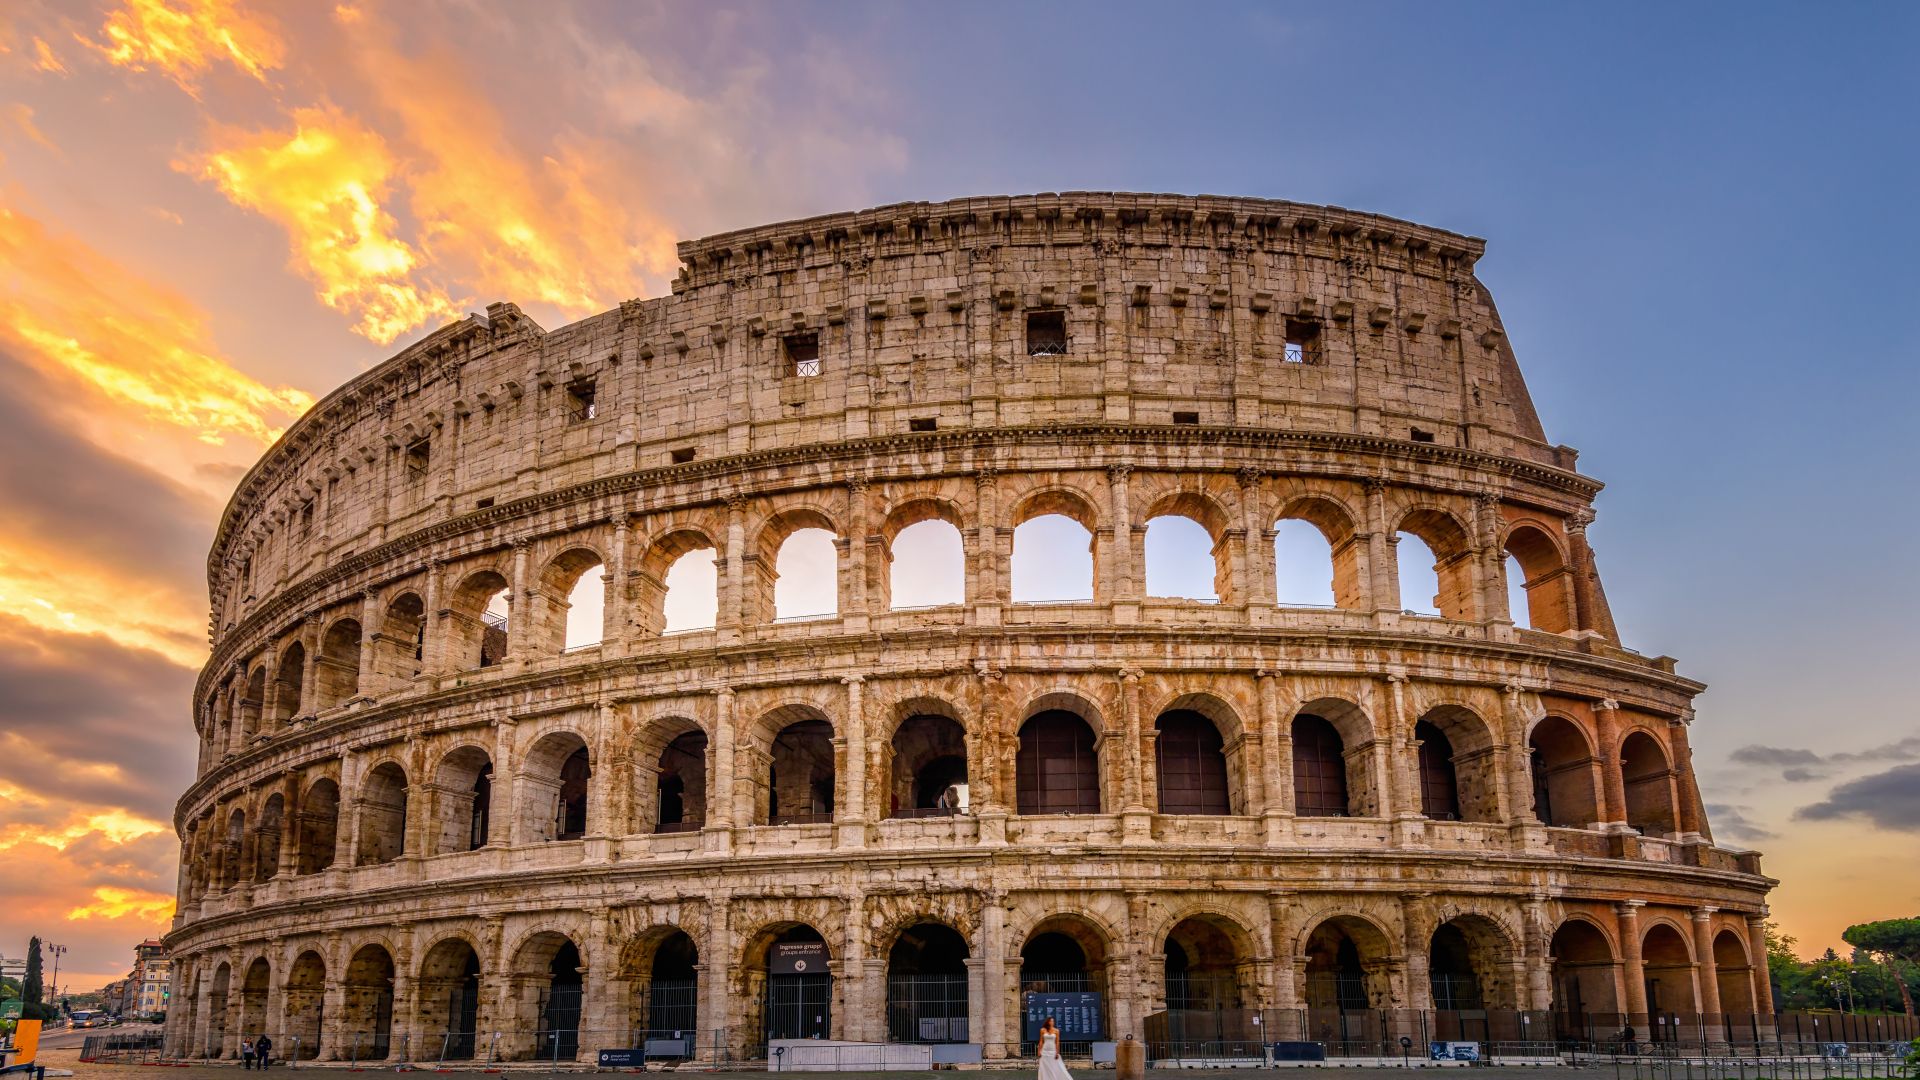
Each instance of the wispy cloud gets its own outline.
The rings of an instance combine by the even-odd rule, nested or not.
[[[386,206],[397,165],[383,137],[333,106],[295,109],[288,129],[247,130],[217,125],[209,131],[206,150],[179,163],[178,168],[216,185],[234,204],[260,213],[284,227],[293,243],[294,269],[315,283],[321,302],[356,319],[354,331],[382,345],[426,321],[455,319],[461,310],[436,286],[414,279],[422,261],[416,249],[396,235],[396,222]]]
[[[1826,821],[1845,819],[1862,821],[1886,830],[1905,832],[1920,832],[1920,764],[1907,764],[1838,784],[1824,800],[1799,808],[1794,817],[1805,820]]]
[[[283,65],[287,48],[273,22],[257,11],[246,10],[232,0],[125,0],[124,6],[109,15],[97,40],[81,38],[113,64],[135,71],[157,71],[197,98],[201,78],[218,65],[228,65],[258,81],[265,81],[268,72]]]

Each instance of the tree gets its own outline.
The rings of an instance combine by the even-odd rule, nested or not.
[[[30,937],[29,948],[24,975],[22,996],[24,1004],[37,1004],[42,1002],[44,993],[42,969],[41,942],[38,936]]]
[[[1906,964],[1920,964],[1920,916],[1857,924],[1848,927],[1842,935],[1844,941],[1870,954],[1887,968],[1898,986],[1906,1016],[1915,1016],[1915,1007],[1911,991],[1901,969]]]

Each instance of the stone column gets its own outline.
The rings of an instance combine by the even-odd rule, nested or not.
[[[1370,572],[1369,588],[1373,609],[1383,625],[1396,626],[1401,608],[1396,561],[1394,557],[1394,542],[1398,537],[1391,532],[1387,523],[1384,500],[1388,482],[1379,476],[1365,479],[1366,503],[1366,528],[1368,535],[1367,559]]]
[[[840,564],[839,609],[843,622],[850,633],[864,632],[869,614],[868,581],[868,531],[867,516],[869,483],[864,478],[854,477],[845,482],[845,535],[836,542],[843,558]]]
[[[196,1004],[194,1009],[192,1033],[189,1056],[196,1057],[210,1056],[208,1052],[211,1037],[212,987],[211,968],[203,962],[204,957],[195,957],[194,968],[200,977]]]
[[[1677,795],[1677,808],[1676,823],[1683,839],[1708,838],[1693,766],[1689,735],[1691,715],[1684,715],[1670,720],[1668,729]]]
[[[720,568],[718,608],[716,619],[716,631],[721,642],[738,641],[743,623],[743,609],[748,591],[745,580],[745,516],[746,498],[737,492],[726,495],[727,514],[726,549]]]
[[[998,889],[992,889],[982,894],[981,938],[978,944],[979,954],[982,959],[981,990],[982,1010],[970,1014],[970,1025],[978,1025],[978,1031],[970,1031],[970,1037],[983,1045],[983,1057],[1000,1061],[1011,1055],[1009,1049],[1007,1005],[1012,990],[1007,977],[1009,962],[1005,923],[1005,892]]]
[[[269,977],[262,1022],[263,1028],[274,1040],[277,1055],[291,1052],[291,1040],[285,1035],[285,982],[289,963],[284,940],[275,937],[268,942]]]
[[[1511,820],[1523,824],[1539,824],[1540,820],[1533,804],[1534,787],[1531,762],[1530,720],[1521,703],[1522,685],[1508,682],[1502,687],[1504,711],[1504,740],[1507,746],[1509,808]]]
[[[1300,985],[1298,979],[1300,969],[1296,960],[1290,916],[1291,899],[1289,894],[1276,890],[1268,893],[1267,902],[1269,945],[1274,961],[1274,984],[1272,990],[1273,1007],[1281,1011],[1301,1008]]]
[[[319,654],[322,646],[320,613],[314,613],[307,618],[302,637],[304,655],[301,686],[301,699],[297,713],[297,717],[310,717],[317,714],[319,701],[317,682],[317,673]]]
[[[1267,821],[1266,830],[1268,844],[1282,843],[1294,814],[1291,730],[1281,719],[1278,695],[1280,670],[1262,667],[1255,672],[1259,707],[1259,723],[1263,733],[1260,757],[1265,797],[1263,814]]]
[[[1603,699],[1594,704],[1600,748],[1603,788],[1603,820],[1617,827],[1624,827],[1628,820],[1621,756],[1621,737],[1618,702],[1612,699]]]
[[[515,747],[516,739],[516,719],[505,715],[496,722],[494,756],[486,847],[505,847],[513,842],[513,823],[518,811],[515,801],[516,792],[513,778],[517,768]]]
[[[359,673],[356,682],[355,698],[372,699],[382,687],[376,687],[377,670],[376,663],[379,638],[378,631],[381,625],[380,592],[376,586],[369,586],[362,594],[360,625]]]
[[[1109,507],[1113,531],[1108,578],[1113,600],[1138,603],[1141,593],[1136,576],[1136,557],[1133,528],[1129,505],[1128,479],[1132,470],[1132,465],[1119,464],[1107,467]]]
[[[513,541],[512,579],[509,594],[508,659],[522,664],[532,661],[532,649],[530,633],[534,619],[534,589],[529,570],[530,552],[530,541],[523,537]]]
[[[345,1030],[345,991],[346,959],[341,946],[341,935],[337,932],[329,932],[324,949],[326,981],[322,995],[322,1020],[316,1060],[339,1060],[351,1051],[351,1034]]]
[[[356,865],[356,843],[360,816],[359,809],[360,797],[359,756],[352,746],[341,750],[339,793],[336,823],[336,841],[332,870],[343,871]],[[335,973],[330,965],[328,972],[330,976]]]
[[[713,839],[729,835],[736,824],[735,811],[735,735],[733,711],[734,693],[731,688],[721,687],[715,694],[711,764],[708,777],[708,801],[704,831]]]
[[[1550,961],[1552,932],[1548,924],[1545,906],[1545,893],[1536,893],[1529,897],[1525,907],[1528,954],[1526,968],[1527,996],[1522,1002],[1522,1008],[1545,1011],[1551,1008],[1552,992]]]
[[[1242,535],[1241,552],[1243,589],[1240,600],[1248,613],[1248,622],[1261,624],[1276,605],[1271,521],[1266,520],[1262,495],[1263,471],[1252,467],[1242,467],[1237,474],[1241,505]]]
[[[606,907],[591,910],[583,957],[586,970],[583,978],[579,1041],[576,1061],[595,1062],[597,1048],[625,1045],[627,1034],[625,1021],[616,1022],[614,997],[610,991],[611,977],[615,967],[614,946],[610,930],[611,913]]]
[[[244,703],[246,699],[246,683],[247,673],[242,665],[235,663],[226,702],[228,713],[228,736],[226,752],[230,756],[243,752],[246,741],[244,718]]]
[[[435,557],[427,561],[425,595],[422,600],[419,669],[423,676],[436,676],[445,674],[449,668],[450,641],[453,625],[451,608],[446,598],[444,563]]]
[[[1596,587],[1597,580],[1593,570],[1593,558],[1585,531],[1596,516],[1590,508],[1580,508],[1567,516],[1564,527],[1569,549],[1577,629],[1598,631],[1609,640],[1615,639],[1611,621],[1606,615]]]
[[[413,967],[412,928],[410,924],[400,923],[392,927],[395,949],[393,955],[394,973],[388,1061],[408,1061],[418,1057],[423,1036],[416,1028],[416,998]]]
[[[1772,992],[1765,935],[1766,910],[1759,913],[1746,916],[1750,976],[1753,981],[1755,1011],[1771,1020],[1775,1009]]]
[[[1401,896],[1401,913],[1403,928],[1403,945],[1406,955],[1407,1000],[1413,1009],[1430,1010],[1434,1008],[1430,975],[1430,939],[1426,933],[1430,904],[1430,894],[1409,891]]]
[[[1146,789],[1146,768],[1143,757],[1144,727],[1140,702],[1140,683],[1143,673],[1140,669],[1128,667],[1120,670],[1123,710],[1123,751],[1120,761],[1122,770],[1121,811],[1129,817],[1148,814],[1150,810]],[[1143,829],[1147,824],[1143,819],[1139,824]],[[1127,828],[1135,827],[1130,820]]]
[[[1514,601],[1507,594],[1503,547],[1499,537],[1501,522],[1499,493],[1484,490],[1473,496],[1475,544],[1481,557],[1476,563],[1478,606],[1485,621],[1494,628],[1494,638],[1502,639],[1510,635],[1514,621],[1511,606]]]
[[[732,985],[735,945],[730,925],[730,896],[718,892],[709,899],[707,940],[699,946],[699,1010],[700,1044],[716,1038],[721,1030],[730,1026],[729,1005],[732,999]],[[735,1032],[727,1040],[730,1045],[736,1045],[742,1040],[756,1037]]]
[[[983,469],[975,475],[974,518],[965,570],[967,579],[964,590],[964,601],[974,610],[976,622],[983,625],[999,625],[1001,604],[1010,599],[1010,595],[1003,597],[1003,576],[1000,555],[996,477],[992,469]]]
[[[264,660],[264,693],[256,735],[264,735],[270,733],[269,725],[277,724],[280,710],[280,696],[282,688],[279,676],[280,653],[269,649]]]
[[[624,511],[612,521],[613,535],[608,565],[603,570],[603,655],[619,656],[625,654],[629,646],[628,632],[630,624],[625,584],[627,577],[626,569],[631,530],[630,521]]]
[[[835,823],[839,846],[863,847],[866,839],[869,733],[863,702],[863,676],[854,675],[841,678],[846,694],[844,729],[845,755],[844,775],[836,777],[840,792],[836,797]]]
[[[842,955],[832,958],[843,987],[842,1001],[844,1006],[834,1017],[830,1037],[858,1041],[883,1041],[885,1034],[884,987],[876,987],[875,983],[884,979],[884,963],[870,957],[865,924],[865,894],[856,888],[844,894],[844,944]]]
[[[1698,986],[1697,1000],[1701,1014],[1717,1017],[1722,1011],[1717,980],[1717,961],[1714,955],[1712,919],[1717,907],[1703,906],[1691,910],[1691,925],[1695,959],[1694,969]]]
[[[1647,1005],[1644,968],[1641,953],[1641,939],[1638,926],[1638,910],[1646,905],[1644,900],[1629,900],[1616,903],[1617,934],[1622,954],[1626,1011],[1634,1018],[1633,1022],[1644,1029],[1647,1022]]]
[[[625,825],[615,815],[615,791],[625,773],[623,755],[618,763],[612,750],[613,734],[617,727],[613,706],[602,702],[595,709],[596,724],[589,750],[591,765],[585,838],[605,841],[608,837],[625,834]]]

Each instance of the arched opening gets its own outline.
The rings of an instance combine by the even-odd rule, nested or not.
[[[280,657],[276,669],[273,720],[276,725],[283,724],[300,713],[304,686],[306,651],[305,645],[297,641],[290,644]]]
[[[1249,958],[1243,955],[1228,927],[1215,918],[1201,916],[1183,919],[1169,933],[1163,944],[1165,1009],[1174,1012],[1214,1012],[1237,1011],[1243,1007],[1242,970]]]
[[[1389,983],[1390,949],[1385,935],[1376,927],[1362,919],[1350,916],[1336,916],[1319,923],[1308,937],[1306,948],[1306,1000],[1310,1010],[1336,1010],[1343,1013],[1387,1006],[1391,993]]]
[[[1575,618],[1573,579],[1559,548],[1545,532],[1533,526],[1523,525],[1515,528],[1508,535],[1505,547],[1509,610],[1514,623],[1547,633],[1564,633],[1574,628]]]
[[[398,686],[408,683],[423,671],[427,620],[424,602],[418,593],[407,591],[392,598],[380,620],[373,645],[374,669],[381,685]]]
[[[223,1053],[229,1013],[229,996],[231,989],[231,966],[223,961],[214,969],[210,987],[207,1043],[205,1053],[207,1057],[220,1057]]]
[[[1561,923],[1551,939],[1549,954],[1556,1034],[1560,1038],[1591,1040],[1598,1034],[1609,1035],[1618,1030],[1616,1023],[1620,1011],[1613,950],[1606,936],[1592,923],[1576,919]],[[1614,1024],[1603,1034],[1596,1029]]]
[[[1444,1010],[1477,1010],[1485,1008],[1479,977],[1472,962],[1471,949],[1467,936],[1459,926],[1449,922],[1435,930],[1430,942],[1428,963],[1432,997],[1435,1009]]]
[[[1419,744],[1417,752],[1421,807],[1422,814],[1431,820],[1452,821],[1461,819],[1458,779],[1453,765],[1453,748],[1447,737],[1439,728],[1423,720],[1415,724],[1414,737]]]
[[[266,671],[264,666],[254,667],[248,678],[240,704],[240,720],[244,739],[249,741],[262,733],[261,723],[266,695]]]
[[[358,695],[362,630],[357,620],[345,619],[335,623],[325,632],[315,666],[316,713],[339,705]]]
[[[591,760],[583,738],[571,731],[553,731],[541,737],[531,748],[519,777],[523,798],[516,798],[519,842],[565,841],[583,839],[588,825]]]
[[[631,983],[628,1022],[634,1030],[635,1045],[643,1045],[646,1039],[688,1039],[698,1043],[698,950],[691,936],[676,927],[661,927],[641,935],[628,950],[624,966]]]
[[[383,946],[369,943],[354,953],[346,969],[342,1000],[342,1035],[344,1042],[338,1052],[354,1061],[385,1059],[390,1053],[395,968],[391,956]]]
[[[576,944],[564,938],[553,952],[547,967],[548,981],[540,1008],[537,1047],[542,1056],[555,1060],[573,1060],[579,1054],[585,968]]]
[[[1433,509],[1417,509],[1403,517],[1396,536],[1402,610],[1456,620],[1475,619],[1473,558],[1466,532],[1451,515]]]
[[[326,984],[326,963],[316,951],[305,951],[298,956],[290,968],[285,991],[285,1046],[276,1038],[276,1056],[294,1060],[312,1060],[318,1057],[322,1029]]]
[[[438,815],[439,830],[434,853],[442,854],[477,850],[486,844],[490,835],[493,774],[493,765],[487,752],[475,746],[465,746],[451,752],[440,762],[437,787],[442,809]]]
[[[1586,828],[1598,824],[1601,819],[1593,774],[1595,762],[1591,746],[1578,727],[1564,717],[1548,716],[1535,726],[1529,737],[1534,815],[1544,824],[1555,827]]]
[[[834,809],[835,768],[832,725],[822,719],[805,719],[788,724],[777,733],[772,741],[767,786],[767,823],[773,825],[809,824],[831,822]]]
[[[965,731],[957,721],[945,715],[915,714],[896,727],[891,743],[889,816],[897,817],[947,816],[961,811],[969,805]]]
[[[1163,713],[1156,721],[1155,756],[1159,811],[1164,814],[1228,815],[1232,812],[1227,763],[1220,732],[1209,718],[1193,710],[1177,709]]]
[[[267,1009],[271,983],[271,968],[265,957],[256,957],[248,966],[241,986],[240,1033],[243,1038],[253,1037],[267,1030],[268,1015]]]
[[[497,666],[505,660],[511,639],[510,621],[517,614],[513,611],[509,584],[503,576],[491,570],[483,570],[468,576],[454,593],[450,609],[448,652],[449,666],[455,670],[467,670]]]
[[[549,563],[540,576],[540,598],[543,606],[536,638],[546,652],[561,652],[592,647],[601,643],[604,627],[605,569],[598,554],[586,548],[574,548],[562,553]]]
[[[659,757],[656,784],[656,818],[654,831],[658,833],[693,832],[703,828],[707,800],[706,755],[708,740],[704,732],[697,729],[681,733],[669,742]]]
[[[1186,599],[1210,603],[1219,602],[1222,581],[1217,562],[1214,539],[1200,522],[1182,515],[1167,514],[1149,519],[1144,544],[1146,593],[1149,597]]]
[[[300,803],[298,856],[297,873],[302,875],[316,873],[331,867],[335,859],[338,832],[339,792],[337,783],[329,778],[322,778],[310,784]]]
[[[1023,815],[1065,814],[1098,814],[1102,806],[1095,732],[1081,716],[1063,709],[1049,709],[1033,716],[1020,727],[1016,766],[1016,813]]]
[[[1650,1017],[1664,1015],[1671,1019],[1680,1015],[1692,1016],[1697,1012],[1691,953],[1684,936],[1670,924],[1657,923],[1647,929],[1643,937],[1642,954],[1647,1006]],[[1660,1038],[1662,1025],[1655,1023],[1648,1038]]]
[[[387,761],[377,766],[367,774],[361,790],[359,813],[359,832],[356,864],[362,866],[391,862],[404,852],[408,786],[407,777],[397,762]]]
[[[825,940],[817,930],[805,924],[792,924],[778,931],[763,946],[755,959],[766,977],[762,1005],[764,1039],[829,1039],[832,1031],[832,990],[831,958]]]
[[[415,1052],[418,1057],[436,1053],[439,1060],[469,1060],[476,1056],[479,1010],[483,992],[478,954],[469,942],[461,938],[449,938],[436,943],[427,953],[422,965],[418,989],[418,1024],[429,1040]]]
[[[1505,819],[1500,797],[1500,763],[1491,726],[1472,711],[1459,705],[1441,705],[1427,711],[1416,725],[1414,736],[1420,744],[1417,750],[1422,814],[1433,819],[1496,823]]]
[[[1755,972],[1748,958],[1747,944],[1741,935],[1731,930],[1722,930],[1713,937],[1713,953],[1716,971],[1716,984],[1721,1011],[1728,1017],[1745,1016],[1750,1018],[1757,1008],[1754,987]]]
[[[1087,602],[1095,599],[1095,574],[1094,535],[1088,526],[1062,512],[1043,512],[1022,521],[1015,526],[1011,562],[1010,598],[1014,603],[1044,603]]]
[[[892,1042],[969,1042],[968,945],[960,933],[951,927],[931,921],[918,923],[901,931],[888,951],[887,978],[887,1038]]]
[[[1341,606],[1336,597],[1335,585],[1337,576],[1332,547],[1320,528],[1306,520],[1279,520],[1274,525],[1275,596],[1279,606],[1326,608]]]
[[[247,878],[242,863],[246,825],[245,812],[236,808],[230,814],[225,842],[222,849],[220,879],[223,887],[231,888]]]
[[[278,870],[285,825],[285,798],[277,792],[268,797],[263,804],[255,839],[255,858],[251,874],[254,882],[263,883],[274,877]]]
[[[1344,740],[1332,722],[1321,716],[1304,713],[1295,717],[1291,726],[1292,741],[1295,814],[1300,817],[1344,817],[1352,814],[1353,806],[1349,792]]]
[[[1028,994],[1070,994],[1090,992],[1102,994],[1097,1033],[1076,1032],[1065,1016],[1054,1017],[1062,1032],[1063,1053],[1090,1038],[1106,1038],[1110,1023],[1109,946],[1105,937],[1093,924],[1078,916],[1060,915],[1043,920],[1032,929],[1022,946],[1018,1000],[1023,1020],[1021,1034],[1023,1056],[1037,1053],[1038,1029],[1043,1016],[1033,1015],[1037,1010],[1026,1008]]]
[[[823,517],[811,514],[788,514],[763,537],[763,543],[779,536],[776,549],[763,552],[759,570],[771,573],[771,579],[756,582],[762,599],[756,606],[754,622],[770,617],[780,621],[835,617],[839,612],[839,548],[837,535]],[[770,606],[764,599],[770,593]]]
[[[964,545],[960,531],[952,522],[939,518],[930,518],[905,526],[895,535],[889,545],[889,610],[904,610],[964,604],[966,582]]]
[[[1404,613],[1437,617],[1442,613],[1439,604],[1440,581],[1436,569],[1437,557],[1429,545],[1421,538],[1411,534],[1402,533],[1395,536],[1395,549],[1400,589],[1400,607]]]
[[[1527,576],[1518,558],[1508,553],[1503,561],[1503,571],[1509,606],[1509,616],[1515,627],[1523,629],[1535,629],[1529,604],[1519,599],[1527,596]]]
[[[718,594],[717,547],[707,535],[693,528],[677,528],[652,542],[642,560],[637,580],[638,592],[637,616],[643,633],[657,635],[715,628],[718,620]]]
[[[1656,739],[1644,731],[1636,730],[1621,742],[1620,765],[1626,802],[1626,815],[1629,826],[1644,834],[1663,836],[1677,832],[1672,773],[1664,750]]]

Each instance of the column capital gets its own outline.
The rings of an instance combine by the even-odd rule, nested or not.
[[[1624,916],[1637,917],[1638,910],[1646,906],[1647,901],[1638,899],[1630,899],[1616,902],[1614,906],[1617,914]]]
[[[1130,684],[1137,683],[1144,675],[1143,669],[1129,666],[1120,668],[1117,673],[1122,680]]]
[[[1620,704],[1616,699],[1604,698],[1593,703],[1595,708],[1602,711],[1615,712],[1620,709]]]
[[[1256,678],[1263,680],[1275,678],[1285,673],[1280,669],[1275,667],[1261,667],[1256,669],[1254,673]]]
[[[530,548],[532,541],[529,537],[521,536],[512,540],[511,545],[516,555],[524,552]]]
[[[1703,906],[1692,909],[1691,916],[1694,921],[1703,922],[1709,921],[1712,917],[1719,909],[1713,906]]]
[[[977,488],[991,488],[996,484],[998,474],[994,469],[984,468],[977,471],[974,478]]]
[[[854,674],[841,677],[840,681],[843,685],[851,687],[862,685],[866,680],[866,676],[858,674]]]
[[[1112,464],[1107,467],[1107,474],[1110,482],[1125,482],[1134,468],[1131,464]]]
[[[866,495],[870,489],[870,480],[864,476],[854,476],[846,479],[844,483],[850,495],[857,497]]]
[[[1264,478],[1266,474],[1264,470],[1251,466],[1242,466],[1236,473],[1236,478],[1239,488],[1248,489],[1257,486]]]
[[[1565,519],[1565,530],[1570,534],[1584,534],[1587,528],[1595,519],[1595,513],[1591,508],[1583,507],[1570,512]]]
[[[1367,476],[1362,479],[1363,488],[1369,496],[1383,494],[1389,486],[1389,480],[1383,476]]]
[[[744,510],[747,500],[747,496],[739,491],[728,491],[722,495],[722,500],[730,512],[740,512]]]

